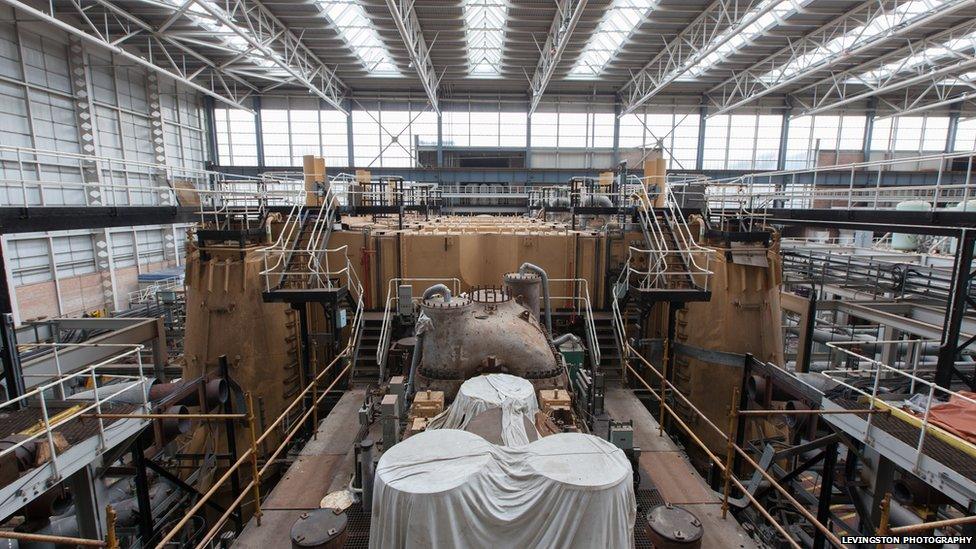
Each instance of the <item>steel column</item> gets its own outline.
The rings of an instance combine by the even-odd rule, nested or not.
[[[226,414],[234,414],[234,387],[229,372],[228,360],[226,355],[220,355],[218,358],[219,371],[220,375],[228,387],[229,395],[226,401],[223,405],[223,412]],[[231,419],[225,421],[226,439],[229,454],[232,460],[238,456],[235,420]],[[240,468],[235,468],[230,480],[231,485],[231,489],[234,494],[240,494],[241,490],[240,475]],[[242,508],[238,507],[233,515],[236,527],[238,532],[243,531]]]
[[[830,507],[832,497],[838,449],[838,442],[831,442],[825,449],[825,453],[821,475],[821,487],[819,497],[817,516],[817,521],[829,529]],[[826,539],[823,533],[818,528],[814,536],[813,549],[822,549],[825,547]]]
[[[949,124],[944,152],[949,153],[953,152],[959,125],[960,115],[962,105],[958,102],[951,105],[949,112]]]
[[[443,115],[439,111],[437,114],[437,142],[436,165],[438,168],[443,167],[443,132],[442,121]]]
[[[954,372],[958,375],[954,363],[961,349],[959,343],[961,325],[965,311],[970,300],[969,295],[969,289],[973,274],[972,265],[976,240],[976,230],[968,229],[961,229],[954,264],[950,300],[947,306],[946,314],[938,357],[935,380],[936,384],[946,389],[950,388]],[[970,380],[963,378],[971,387]]]
[[[787,105],[787,107],[784,111],[781,118],[781,124],[780,139],[777,160],[777,170],[781,171],[785,169],[787,150],[787,145],[789,133],[789,125],[792,109],[792,105]]]
[[[347,161],[350,168],[355,167],[354,140],[353,122],[352,113],[353,109],[352,98],[346,100],[347,109],[346,116],[347,144]]]
[[[614,105],[614,120],[613,131],[612,154],[612,163],[615,168],[620,162],[619,138],[620,136],[620,121],[621,105],[619,98],[615,98]]]
[[[134,470],[134,479],[138,509],[138,527],[143,546],[147,546],[154,535],[153,518],[145,456],[143,452],[142,435],[148,431],[143,431],[143,433],[136,437],[131,454]]]
[[[254,112],[254,119],[256,142],[256,147],[258,167],[263,169],[266,165],[266,161],[264,151],[263,126],[261,114],[262,108],[261,96],[254,96],[252,99],[252,105]]]
[[[19,354],[17,350],[16,333],[14,327],[11,293],[15,290],[8,284],[9,280],[3,247],[0,245],[0,317],[0,345],[2,345],[2,357],[4,377],[8,400],[19,397],[26,392]],[[25,403],[21,401],[15,408],[25,408]]]
[[[873,138],[873,133],[876,116],[877,102],[876,96],[869,99],[867,109],[865,113],[865,126],[862,147],[862,161],[868,162],[871,149],[871,142]]]
[[[705,140],[706,122],[709,108],[703,103],[699,109],[699,129],[697,145],[697,149],[695,169],[700,171],[703,170],[703,161]]]

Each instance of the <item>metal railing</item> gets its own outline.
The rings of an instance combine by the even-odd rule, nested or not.
[[[137,391],[139,396],[133,400],[140,403],[143,413],[149,410],[148,394],[149,378],[145,375],[141,354],[144,346],[132,344],[39,343],[18,345],[18,349],[51,348],[54,354],[57,376],[52,380],[38,386],[23,395],[0,404],[0,413],[13,413],[23,405],[37,404],[41,413],[41,419],[36,425],[23,432],[25,437],[0,451],[0,458],[16,452],[20,448],[39,440],[46,440],[54,479],[60,481],[62,468],[59,458],[58,444],[55,439],[55,431],[72,421],[79,420],[86,414],[101,414],[103,403],[112,402],[123,393]],[[120,352],[75,372],[63,374],[59,357],[63,350],[86,347],[102,347],[117,348]],[[79,400],[78,405],[52,415],[50,408],[51,393],[63,401],[71,394],[64,385],[75,381],[90,383],[91,399]],[[117,365],[122,359],[136,360],[138,375],[119,375],[113,372],[111,381],[128,380],[132,383],[100,383],[101,371]],[[97,421],[97,433],[101,447],[106,448],[105,422],[99,417]],[[131,404],[133,399],[129,398],[125,401]]]
[[[900,202],[912,200],[926,201],[934,209],[954,207],[958,203],[976,199],[976,184],[973,180],[973,151],[968,151],[822,166],[810,168],[753,173],[726,179],[708,180],[705,199],[711,212],[719,216],[736,216],[760,219],[768,215],[769,209],[895,209]],[[927,166],[935,173],[935,184],[917,185],[892,185],[885,182],[886,174],[897,171],[900,166],[914,173]],[[965,163],[965,169],[953,170],[954,161]]]
[[[399,298],[398,287],[405,283],[429,283],[427,287],[440,283],[449,284],[453,295],[459,295],[461,283],[458,278],[391,278],[388,283],[388,290],[385,303],[379,340],[376,351],[376,362],[379,368],[380,382],[385,376],[386,366],[390,341],[393,329],[392,321],[393,317],[392,311],[399,308]]]
[[[691,286],[702,291],[707,291],[712,273],[709,269],[711,249],[700,246],[688,226],[686,218],[680,208],[676,206],[676,199],[670,187],[666,190],[662,208],[653,208],[653,198],[648,194],[646,185],[642,185],[636,190],[638,219],[650,247],[646,249],[629,247],[627,263],[624,268],[632,274],[637,274],[641,280],[638,286],[642,289],[661,289],[670,288],[674,280],[687,280]],[[635,253],[647,256],[648,269],[644,271],[634,269],[632,260]],[[657,211],[662,211],[664,216],[658,217]],[[671,235],[670,243],[666,235]]]
[[[591,364],[594,372],[599,370],[602,357],[593,314],[589,289],[587,280],[583,278],[565,278],[561,279],[549,279],[550,286],[561,283],[572,285],[572,295],[551,295],[550,300],[554,309],[556,302],[563,301],[568,302],[575,313],[583,318]]]
[[[130,307],[136,305],[156,300],[156,294],[162,291],[182,291],[184,287],[184,280],[182,276],[173,276],[158,281],[138,290],[130,292],[127,297],[127,302]]]
[[[937,393],[975,405],[976,400],[922,378],[918,374],[920,355],[919,351],[925,343],[939,345],[939,340],[899,340],[877,341],[876,344],[909,344],[916,350],[907,361],[906,368],[898,368],[845,347],[850,346],[857,347],[863,345],[864,341],[828,342],[826,346],[849,356],[858,362],[858,369],[841,369],[827,370],[820,372],[827,378],[867,398],[869,407],[899,411],[898,407],[878,398],[879,391],[882,387],[882,380],[892,377],[900,377],[910,380],[908,395],[925,394],[924,405],[918,406],[922,411],[919,436],[915,445],[914,467],[917,474],[924,449],[925,440],[930,433],[936,433],[939,438],[950,438],[954,445],[968,448],[970,454],[976,455],[976,445],[946,430],[930,424],[930,412]],[[852,377],[872,380],[870,393],[851,383]],[[873,416],[869,416],[865,427],[868,440],[873,440],[872,432],[879,427],[871,424]],[[893,414],[902,419],[917,417],[906,412]],[[861,367],[862,363],[866,363],[868,368]],[[920,387],[922,392],[915,393]]]
[[[264,178],[240,176],[207,170],[142,161],[41,149],[0,145],[0,165],[4,166],[4,177],[0,179],[0,189],[6,192],[2,199],[3,205],[44,206],[177,206],[181,194],[205,193],[211,195],[233,190],[234,185],[258,185]],[[52,171],[71,179],[47,179]],[[174,187],[176,181],[190,184],[185,188]],[[91,174],[90,181],[84,181],[85,173]],[[255,197],[255,189],[249,189],[251,198]]]
[[[255,466],[251,480],[240,489],[233,501],[226,506],[226,511],[215,521],[210,529],[195,545],[196,549],[208,547],[246,497],[250,497],[263,478],[279,464],[278,459],[308,420],[317,418],[318,410],[331,391],[337,386],[351,369],[362,336],[364,301],[362,297],[362,287],[347,259],[347,283],[358,298],[350,328],[350,335],[345,347],[299,391],[281,413],[259,434],[252,432],[251,443],[209,488],[191,507],[177,523],[165,533],[156,545],[156,549],[164,549],[202,508],[227,484],[237,471],[249,463],[256,464],[258,448],[264,448],[268,438],[282,429],[287,429],[287,433],[278,445],[266,456],[260,469]],[[296,408],[304,403],[311,394],[311,402],[298,419],[286,426],[286,422]],[[335,375],[326,387],[319,389],[319,384],[324,382],[344,358],[347,363]],[[261,503],[259,496],[254,502],[256,522],[260,527]]]
[[[325,187],[324,196],[316,197],[322,202],[316,207],[306,207],[306,191],[302,187],[301,200],[293,204],[278,236],[273,243],[258,250],[262,254],[263,268],[261,274],[265,281],[265,291],[271,291],[281,287],[291,281],[297,281],[301,287],[330,287],[328,277],[323,279],[323,263],[328,274],[328,253],[339,251],[327,249],[327,245],[332,229],[338,201],[331,183]],[[302,236],[313,210],[315,211],[306,242],[302,243]],[[292,271],[294,265],[299,268]]]

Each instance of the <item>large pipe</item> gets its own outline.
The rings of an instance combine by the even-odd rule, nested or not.
[[[613,205],[611,200],[609,196],[603,195],[599,195],[589,194],[586,199],[586,206],[595,207],[612,207]]]
[[[73,511],[63,515],[52,518],[48,525],[32,533],[70,537],[79,537],[79,532],[77,516]],[[139,508],[136,496],[109,500],[117,514],[116,521],[117,526],[133,526],[138,518]],[[150,505],[152,509],[158,507],[166,496],[170,494],[174,488],[168,481],[160,480],[150,488]],[[54,549],[55,545],[47,543],[35,542],[21,542],[20,547],[24,549]]]
[[[426,289],[422,296],[422,300],[427,300],[438,294],[442,296],[444,302],[451,302],[452,296],[451,290],[444,284],[436,284]]]
[[[881,347],[890,344],[884,343],[878,343],[876,338],[869,336],[858,334],[839,336],[828,331],[819,329],[815,329],[813,332],[814,341],[824,344],[829,343],[840,343],[855,340],[864,343],[857,343],[862,352],[869,354],[875,353],[879,351]],[[939,348],[938,342],[924,342],[922,345],[922,355],[933,355],[938,354]],[[911,347],[912,343],[908,341],[904,341],[892,344],[897,346],[899,352],[903,352]],[[794,327],[789,328],[790,333],[797,334],[800,332]],[[852,347],[852,345],[841,346],[847,348]]]
[[[524,262],[519,268],[517,272],[521,273],[532,272],[540,276],[542,280],[543,295],[545,306],[546,325],[547,331],[550,335],[552,334],[551,315],[550,289],[548,276],[545,270],[538,266],[528,262]]]
[[[574,334],[570,333],[566,333],[559,336],[553,339],[553,345],[557,347],[566,342],[572,340],[577,343],[581,343],[580,338]]]
[[[229,396],[229,390],[226,380],[217,378],[206,383],[204,390],[207,408],[212,408],[219,404],[225,403]],[[162,400],[196,382],[192,380],[184,380],[168,383],[158,383],[151,386],[149,390],[149,400],[154,402]],[[170,403],[191,406],[200,406],[199,390],[193,390],[177,401]]]
[[[415,338],[415,343],[412,356],[411,365],[408,378],[407,386],[405,392],[405,397],[409,397],[413,392],[413,390],[416,374],[418,370],[422,352],[423,345],[424,333],[420,331]]]

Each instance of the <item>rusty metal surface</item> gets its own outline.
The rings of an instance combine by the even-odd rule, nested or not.
[[[923,454],[949,467],[968,479],[976,481],[976,458],[934,436],[927,436],[924,443]],[[879,428],[904,443],[912,447],[917,446],[921,430],[914,426],[892,415],[876,414],[872,420],[872,426]],[[847,409],[859,409],[864,407],[863,403],[848,399],[832,399],[833,402]]]
[[[683,548],[696,549],[701,546],[704,531],[701,520],[688,510],[671,504],[664,504],[653,507],[645,516],[648,523],[648,534],[657,549],[676,549]]]
[[[484,373],[506,373],[529,379],[539,389],[565,387],[565,381],[560,356],[552,346],[544,328],[528,309],[514,300],[509,293],[499,288],[472,288],[471,298],[457,296],[447,303],[438,297],[423,301],[421,307],[428,321],[418,321],[418,331],[423,330],[422,358],[418,372],[418,389],[443,390],[448,398],[452,398],[464,380]]]
[[[43,414],[39,403],[31,403],[27,408],[20,410],[12,410],[0,413],[0,438],[21,432],[43,423]],[[80,417],[68,421],[60,427],[56,428],[55,432],[63,436],[69,444],[74,444],[97,434],[99,424],[97,419]],[[50,418],[67,409],[77,406],[87,406],[94,403],[90,401],[84,401],[74,400],[70,401],[50,400],[46,402]],[[137,409],[138,405],[112,402],[102,402],[101,407],[102,413],[121,414],[131,413]],[[105,427],[120,419],[103,419]]]

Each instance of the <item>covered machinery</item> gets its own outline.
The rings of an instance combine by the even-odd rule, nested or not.
[[[501,442],[507,446],[518,446],[527,444],[538,437],[534,424],[534,418],[539,409],[533,385],[528,380],[505,374],[490,374],[471,378],[462,384],[452,405],[428,423],[427,430],[448,428],[475,431],[479,429],[488,429],[493,434],[497,431]],[[493,411],[497,408],[501,413]]]
[[[471,433],[451,428],[423,432],[390,448],[380,459],[375,477],[370,536],[370,548],[403,547],[561,547],[565,548],[628,547],[632,544],[636,510],[632,468],[622,450],[595,436],[573,433],[555,434],[521,447],[496,446]]]

